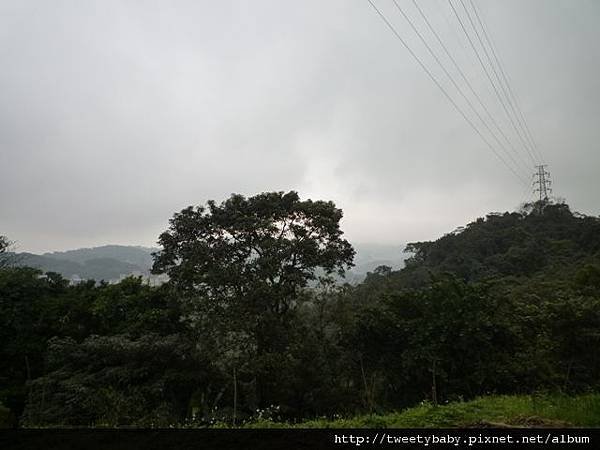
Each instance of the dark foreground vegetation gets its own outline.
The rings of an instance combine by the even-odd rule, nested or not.
[[[456,401],[458,406],[478,397],[552,392],[553,399],[578,395],[595,415],[580,414],[578,419],[550,416],[574,425],[596,426],[600,375],[600,219],[572,213],[566,204],[536,203],[514,213],[491,214],[433,242],[409,243],[413,255],[400,272],[381,266],[357,287],[331,282],[352,264],[353,250],[338,227],[342,214],[331,202],[301,201],[295,193],[266,193],[250,198],[234,195],[224,203],[186,209],[172,217],[169,229],[160,236],[161,252],[155,255],[154,272],[168,274],[170,282],[154,288],[133,277],[116,284],[88,281],[73,286],[58,275],[1,263],[0,276],[0,419],[4,426],[38,427],[59,426],[200,426],[272,421],[292,423],[317,417],[375,416],[428,402],[423,408]],[[414,424],[391,418],[390,425]],[[577,401],[568,406],[574,417]],[[493,397],[517,400],[532,397]],[[533,407],[522,414],[535,415]]]

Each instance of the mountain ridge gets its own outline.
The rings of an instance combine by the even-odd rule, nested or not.
[[[56,272],[72,282],[77,282],[88,279],[103,280],[112,283],[117,282],[130,275],[142,277],[149,280],[159,282],[163,278],[150,274],[153,261],[152,254],[160,248],[131,245],[106,244],[101,246],[93,247],[86,247],[61,251],[46,252],[41,254],[27,252],[13,253],[17,266],[27,266],[39,269],[45,272]],[[354,245],[357,252],[355,259],[355,266],[346,272],[346,277],[342,280],[353,284],[361,282],[367,274],[379,266],[388,266],[396,270],[404,267],[404,260],[409,256],[403,251],[404,245],[393,245],[369,243],[359,243]]]

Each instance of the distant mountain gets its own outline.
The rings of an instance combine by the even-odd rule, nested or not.
[[[85,279],[104,280],[108,282],[116,282],[129,275],[142,276],[158,283],[166,277],[157,277],[149,273],[153,262],[151,253],[159,249],[136,246],[107,245],[99,247],[78,249],[60,252],[45,253],[41,255],[29,253],[21,253],[15,254],[17,265],[37,268],[45,272],[56,272],[74,282]],[[355,265],[347,274],[344,281],[354,284],[363,280],[367,273],[382,265],[386,265],[398,270],[404,266],[404,259],[408,256],[403,253],[403,246],[399,245],[369,244],[354,244],[356,252]]]
[[[356,254],[354,260],[355,265],[351,270],[347,272],[345,279],[348,283],[355,284],[361,282],[366,276],[368,272],[372,272],[376,268],[383,265],[388,266],[395,270],[398,270],[404,267],[404,260],[411,255],[404,253],[404,245],[375,244],[371,243],[361,243],[357,244],[353,244]]]
[[[137,246],[106,245],[104,246],[89,248],[83,248],[61,252],[46,253],[41,256],[51,257],[52,258],[76,262],[82,264],[94,259],[111,259],[137,266],[146,269],[150,268],[152,264],[152,258],[151,253],[159,249]]]
[[[79,249],[62,252],[45,253],[41,255],[26,253],[15,254],[17,265],[34,267],[46,272],[55,272],[72,281],[76,281],[84,279],[104,280],[110,282],[115,282],[129,275],[136,275],[152,279],[150,272],[152,261],[151,253],[157,249],[135,246],[106,245],[100,247]]]

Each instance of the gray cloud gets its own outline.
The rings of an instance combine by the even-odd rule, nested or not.
[[[19,242],[20,249],[38,251],[113,243],[152,244],[173,213],[185,206],[228,196],[232,192],[251,194],[266,190],[297,190],[305,197],[332,199],[345,211],[344,228],[353,240],[397,243],[417,239],[430,239],[491,210],[511,209],[527,198],[527,189],[503,166],[449,104],[365,1],[297,2],[140,2],[51,2],[0,2],[0,232]],[[596,1],[478,0],[532,131],[550,166],[557,193],[582,212],[599,214],[596,203],[600,106],[598,5]],[[509,127],[444,0],[423,0],[421,4],[492,111],[508,131]],[[388,0],[377,1],[420,56],[433,69],[432,60]],[[411,1],[399,2],[419,22]],[[521,168],[527,177],[532,167]]]

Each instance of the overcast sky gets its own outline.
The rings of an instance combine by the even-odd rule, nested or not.
[[[512,210],[532,196],[527,187],[505,167],[447,100],[366,0],[237,1],[0,1],[0,233],[17,242],[17,250],[38,252],[108,244],[153,245],[174,212],[210,199],[223,200],[234,192],[249,195],[264,191],[297,190],[303,198],[332,200],[344,210],[343,228],[351,241],[397,244],[415,240],[433,239],[490,211]],[[598,215],[600,152],[600,2],[589,0],[474,0],[491,36],[530,129],[554,180],[554,193],[583,213]],[[416,0],[518,153],[516,170],[529,182],[534,165],[526,155],[446,0]],[[374,2],[483,133],[485,129],[467,107],[390,0]],[[457,80],[464,85],[410,0],[397,0]],[[469,25],[459,0],[453,1]]]

